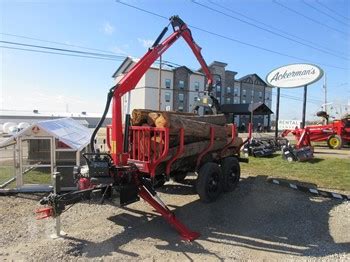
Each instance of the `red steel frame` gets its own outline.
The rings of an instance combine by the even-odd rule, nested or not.
[[[210,141],[208,145],[199,155],[196,162],[196,169],[197,171],[200,167],[201,161],[204,155],[208,153],[213,146],[215,137],[215,129],[212,127],[210,127]]]
[[[130,151],[128,162],[134,163],[138,168],[140,172],[145,173],[149,173],[152,178],[155,176],[155,172],[158,165],[168,156],[169,148],[169,128],[159,128],[143,126],[131,126],[129,139]],[[160,141],[158,142],[152,139],[152,137],[157,137]],[[142,147],[143,151],[139,150]]]
[[[350,120],[347,118],[340,120],[336,120],[332,123],[327,125],[318,125],[306,126],[305,129],[297,128],[293,130],[284,130],[280,136],[284,137],[291,133],[293,134],[300,144],[304,142],[300,141],[304,139],[309,139],[311,144],[311,142],[318,142],[327,141],[331,135],[337,135],[341,137],[345,141],[350,141],[350,128],[346,126],[345,122]],[[304,133],[306,128],[307,128],[308,138],[305,138]]]
[[[118,83],[114,91],[113,97],[111,141],[111,155],[115,164],[119,164],[124,157],[122,141],[123,141],[122,124],[122,116],[121,99],[124,94],[134,89],[136,85],[145,73],[156,60],[160,56],[180,37],[184,39],[190,47],[200,64],[207,78],[207,84],[212,86],[212,76],[204,59],[201,54],[201,49],[193,40],[191,33],[186,24],[182,24],[180,28],[176,29],[172,34],[161,43],[154,47],[149,49],[148,51]]]
[[[223,156],[226,152],[229,147],[231,147],[236,139],[237,133],[237,128],[236,124],[233,124],[231,127],[231,139],[224,147],[221,151],[220,154],[220,156]],[[240,147],[237,147],[236,153],[239,155],[240,153]]]
[[[169,160],[167,161],[166,168],[166,173],[167,179],[169,179],[171,170],[171,165],[183,154],[184,150],[184,130],[185,129],[181,128],[179,134],[179,145],[177,150],[173,157]]]

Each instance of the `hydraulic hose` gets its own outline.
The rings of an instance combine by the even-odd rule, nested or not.
[[[97,134],[105,119],[109,109],[110,105],[111,102],[113,97],[114,91],[116,87],[117,86],[113,86],[109,91],[108,96],[107,94],[107,99],[104,111],[102,116],[95,128],[92,135],[90,140],[90,144],[91,152],[94,153],[95,153],[95,149],[94,142],[96,135]]]

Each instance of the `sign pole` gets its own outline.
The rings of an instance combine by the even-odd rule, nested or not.
[[[304,128],[305,126],[305,121],[306,109],[307,93],[307,85],[305,85],[304,88],[304,92],[303,105],[302,120],[302,124],[301,128]]]
[[[278,126],[279,116],[279,112],[280,96],[280,89],[278,86],[277,90],[277,94],[276,109],[275,125],[275,139],[277,139],[278,135]]]

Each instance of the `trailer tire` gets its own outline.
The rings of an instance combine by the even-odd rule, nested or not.
[[[160,188],[165,184],[166,180],[164,176],[162,175],[156,175],[153,184],[154,189],[155,188]]]
[[[340,136],[336,135],[332,135],[328,138],[327,143],[328,147],[332,149],[341,149],[342,147],[342,138]]]
[[[173,179],[175,182],[179,182],[179,183],[183,182],[187,175],[187,172],[179,171],[177,173],[176,171],[173,175]]]
[[[221,168],[223,175],[223,191],[226,192],[232,192],[236,187],[239,182],[240,178],[240,166],[237,158],[233,157],[226,157],[228,158],[224,158],[221,164]]]
[[[216,163],[211,162],[207,162],[202,166],[198,172],[198,176],[196,182],[196,186],[197,192],[201,200],[201,201],[209,203],[215,201],[219,197],[222,192],[223,177],[221,169]]]

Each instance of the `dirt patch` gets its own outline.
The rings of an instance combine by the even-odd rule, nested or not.
[[[223,195],[217,202],[210,204],[201,203],[190,184],[194,181],[187,180],[187,184],[167,183],[158,195],[173,209],[178,217],[193,230],[200,232],[202,237],[191,243],[183,242],[174,230],[145,203],[141,201],[133,204],[124,209],[119,209],[109,205],[99,205],[83,203],[77,204],[62,215],[62,227],[69,235],[63,239],[52,240],[49,236],[53,231],[53,220],[35,220],[33,210],[37,207],[40,196],[22,195],[7,197],[0,197],[0,260],[21,260],[35,261],[58,260],[144,260],[148,261],[159,260],[185,261],[190,260],[286,260],[302,259],[307,260],[350,260],[350,203],[322,198],[316,198],[306,194],[277,186],[266,182],[266,176],[257,177],[244,177],[239,186],[234,192]]]

